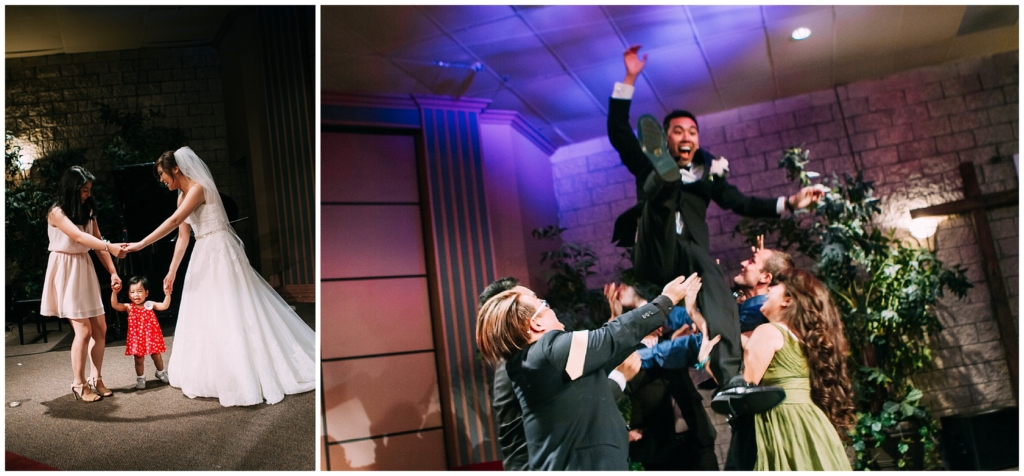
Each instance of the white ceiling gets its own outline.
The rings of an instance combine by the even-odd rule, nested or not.
[[[106,51],[144,48],[197,46],[213,43],[228,13],[240,7],[228,6],[9,6],[5,6],[5,52],[7,58]]]
[[[622,53],[630,44],[642,44],[650,59],[637,86],[634,111],[660,115],[679,107],[703,114],[824,89],[962,58],[985,56],[1019,49],[1017,7],[917,6],[322,6],[321,11],[321,87],[324,92],[450,95],[491,99],[491,108],[517,111],[556,147],[604,135],[608,99],[614,82],[624,78]],[[812,29],[811,38],[797,42],[789,34],[800,25]],[[436,61],[465,64],[481,63],[482,70],[438,67]]]

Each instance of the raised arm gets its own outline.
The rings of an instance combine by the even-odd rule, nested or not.
[[[645,180],[653,167],[643,154],[629,121],[629,110],[633,92],[633,84],[646,63],[646,54],[640,59],[638,52],[640,45],[634,45],[624,52],[624,60],[626,71],[626,75],[621,84],[617,84],[610,100],[607,127],[609,140],[620,156],[621,161],[638,180]]]
[[[680,276],[668,284],[661,295],[648,304],[626,313],[596,330],[559,334],[552,348],[556,350],[556,365],[563,365],[575,351],[582,352],[584,357],[583,374],[595,371],[604,372],[611,360],[623,358],[623,354],[636,348],[644,337],[662,325],[673,305],[684,298],[689,283]],[[573,346],[582,346],[582,339],[586,339],[584,347],[579,347],[577,351]],[[620,362],[611,362],[616,365]]]
[[[179,195],[177,208],[174,213],[152,232],[142,240],[129,246],[128,251],[136,251],[152,244],[167,235],[176,228],[179,228],[179,234],[182,226],[188,226],[185,222],[186,218],[194,212],[198,206],[205,202],[205,193],[201,185],[194,183],[186,194]]]
[[[164,288],[165,297],[162,302],[154,304],[153,309],[157,311],[165,311],[170,307],[172,294],[170,289]]]
[[[86,233],[77,227],[63,212],[59,207],[53,207],[49,212],[47,216],[48,223],[56,227],[74,241],[95,251],[100,252],[104,252],[112,251],[117,255],[116,250],[121,249],[121,243],[108,243],[99,238],[98,224],[94,223],[94,227],[93,234]],[[112,263],[108,270],[113,268]]]
[[[119,302],[118,297],[118,290],[113,288],[110,300],[111,307],[116,311],[123,312],[128,312],[128,307],[124,304]]]

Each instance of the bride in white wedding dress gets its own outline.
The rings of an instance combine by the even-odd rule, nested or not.
[[[316,377],[315,333],[250,265],[239,238],[231,228],[209,169],[189,147],[183,147],[172,153],[167,151],[155,162],[159,180],[171,190],[179,190],[177,211],[142,241],[126,246],[127,251],[139,251],[177,229],[179,234],[169,271],[164,281],[164,289],[170,289],[189,242],[191,228],[196,239],[184,282],[168,369],[170,385],[179,388],[188,397],[215,397],[224,407],[280,402],[285,395],[314,390]]]

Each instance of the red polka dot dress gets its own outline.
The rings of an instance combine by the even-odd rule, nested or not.
[[[128,330],[126,342],[126,355],[143,356],[162,353],[166,352],[164,339],[155,313],[152,309],[153,301],[147,301],[142,308],[129,303]]]

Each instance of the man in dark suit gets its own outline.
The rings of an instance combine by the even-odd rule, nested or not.
[[[529,455],[522,419],[522,409],[505,368],[505,362],[503,361],[496,365],[492,390],[492,407],[497,418],[498,428],[498,441],[503,460],[503,469],[507,471],[523,471],[528,469]],[[634,353],[610,372],[606,383],[616,401],[622,398],[626,383],[636,375],[641,365],[639,354]],[[530,292],[525,287],[521,287],[515,277],[507,277],[495,281],[486,287],[479,297],[478,305],[482,307],[486,301],[502,292],[518,288],[523,292]]]
[[[515,289],[501,293],[488,300],[479,311],[477,322],[477,344],[485,360],[494,363],[505,359],[507,372],[523,410],[523,425],[527,439],[530,470],[627,470],[628,447],[627,428],[607,384],[607,366],[633,353],[643,337],[661,325],[674,304],[684,297],[690,283],[679,277],[665,286],[663,293],[649,304],[630,312],[594,331],[566,332],[552,310],[533,294]]]
[[[636,179],[638,204],[623,214],[616,222],[613,238],[620,246],[633,246],[633,264],[638,277],[656,284],[663,283],[675,276],[695,272],[701,276],[704,285],[699,304],[707,319],[709,334],[722,336],[721,342],[711,354],[710,366],[722,390],[744,385],[738,374],[742,356],[737,308],[720,268],[710,255],[708,227],[705,220],[708,205],[713,199],[720,207],[748,217],[770,217],[810,205],[824,196],[820,189],[806,187],[788,198],[768,199],[747,196],[726,181],[727,161],[713,156],[699,146],[699,132],[696,116],[686,111],[674,111],[666,117],[663,125],[667,134],[667,158],[674,161],[678,168],[656,164],[644,153],[629,123],[629,110],[635,81],[647,61],[638,57],[639,46],[633,46],[623,54],[627,72],[623,83],[616,83],[610,103],[608,119],[608,136],[623,163]],[[717,396],[712,408],[727,414],[729,405],[716,406]]]

